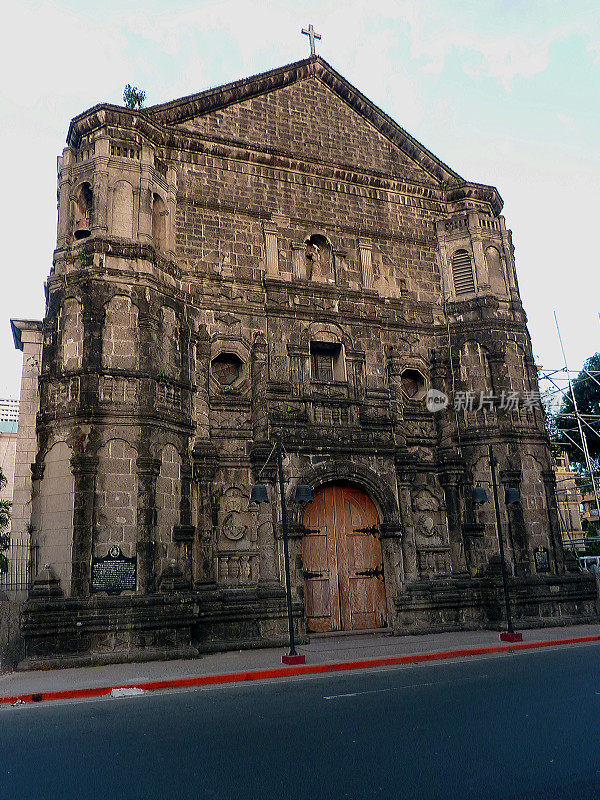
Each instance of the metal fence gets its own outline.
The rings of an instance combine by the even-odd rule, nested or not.
[[[37,546],[33,545],[27,540],[11,539],[9,548],[6,552],[8,563],[8,572],[0,572],[0,589],[8,591],[24,591],[28,589],[38,570],[37,555]]]

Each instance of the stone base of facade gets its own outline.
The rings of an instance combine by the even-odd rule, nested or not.
[[[223,588],[209,585],[190,592],[142,596],[96,597],[83,599],[31,598],[24,606],[21,625],[25,656],[17,669],[30,669],[197,657],[201,653],[268,647],[287,647],[289,640],[285,593],[281,586]],[[435,632],[484,629],[501,630],[505,627],[504,598],[501,580],[497,575],[471,579],[466,577],[415,581],[395,601],[394,635],[424,634]],[[596,580],[592,574],[558,575],[510,578],[511,609],[515,627],[522,629],[598,622]],[[308,643],[302,603],[294,602],[293,613],[297,645]]]
[[[25,656],[18,669],[32,669],[56,666],[77,666],[139,661],[193,658],[203,653],[237,649],[288,646],[289,640],[285,592],[281,587],[220,588],[208,586],[193,592],[141,596],[99,597],[81,599],[47,598],[30,598],[24,607],[21,625]],[[307,643],[303,607],[295,602],[293,609],[297,644]]]
[[[80,599],[38,598],[28,600],[24,607],[21,624],[21,634],[24,640],[25,658],[19,665],[18,669],[31,669],[55,666],[73,666],[194,657],[199,653],[193,642],[193,633],[198,611],[197,599],[190,593],[167,595],[97,597]]]
[[[289,643],[289,634],[285,590],[278,585],[240,588],[207,588],[199,592],[199,612],[196,630],[196,643],[200,653],[237,649],[267,647],[286,647]],[[292,607],[296,644],[308,643],[302,603],[294,602]]]
[[[394,635],[404,635],[448,631],[485,629],[500,630],[505,627],[505,609],[502,582],[498,575],[479,578],[454,578],[418,581],[406,586],[404,592],[396,600],[396,622],[393,629]],[[515,627],[523,629],[550,626],[565,626],[599,621],[596,581],[593,575],[580,574],[529,576],[510,578],[509,587],[511,610]]]

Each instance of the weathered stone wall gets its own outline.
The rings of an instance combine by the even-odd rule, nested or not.
[[[499,463],[500,499],[508,563],[523,582],[536,571],[535,550],[547,549],[553,575],[563,571],[542,413],[538,409],[477,407],[429,413],[423,402],[428,389],[494,394],[536,391],[535,366],[515,279],[512,243],[495,189],[466,182],[420,146],[318,58],[228,88],[221,103],[216,92],[139,112],[107,107],[75,119],[61,163],[58,246],[48,288],[36,470],[47,472],[52,443],[62,436],[72,449],[73,596],[87,602],[91,556],[104,555],[113,543],[138,559],[138,594],[195,590],[203,605],[200,628],[208,650],[218,641],[277,640],[281,633],[281,513],[272,458],[264,470],[274,432],[283,436],[290,487],[302,478],[314,488],[339,480],[365,489],[378,508],[390,622],[398,633],[403,610],[426,581],[481,581],[494,570],[498,543],[492,506],[472,507],[472,484],[489,484],[488,442]],[[303,592],[301,510],[290,507],[294,606],[301,615]],[[270,512],[248,508],[249,489],[259,475],[269,485],[273,503]],[[464,294],[453,273],[456,250],[468,253],[473,289]],[[73,238],[82,196],[93,198],[85,211],[92,236],[79,242]],[[508,485],[522,488],[523,509],[507,508],[502,493]],[[419,601],[435,613],[436,596],[426,592]],[[466,606],[478,595],[461,589]]]

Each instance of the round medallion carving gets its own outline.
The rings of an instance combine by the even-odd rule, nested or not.
[[[228,539],[234,541],[241,540],[246,534],[249,527],[242,522],[240,513],[234,511],[226,515],[222,527],[223,535]]]

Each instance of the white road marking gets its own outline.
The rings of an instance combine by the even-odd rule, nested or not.
[[[403,689],[429,687],[439,685],[446,685],[479,679],[485,679],[489,677],[488,675],[477,675],[468,678],[444,681],[419,683],[373,690],[367,690],[359,692],[346,693],[328,696],[324,696],[323,699],[328,701],[334,699],[351,697],[403,690]]]

